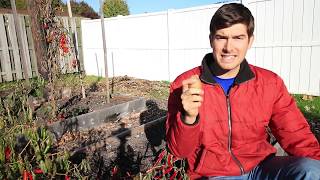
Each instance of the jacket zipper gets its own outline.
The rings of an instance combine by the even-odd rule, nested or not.
[[[242,176],[243,174],[244,176],[245,172],[243,166],[240,161],[236,158],[232,151],[232,127],[231,112],[231,108],[229,96],[231,89],[230,89],[228,94],[225,94],[226,98],[227,107],[228,115],[228,150],[232,158],[239,167]],[[205,79],[200,79],[204,82],[209,84],[214,85],[214,84],[204,80]],[[224,91],[220,85],[218,85],[222,90],[223,91]]]
[[[241,163],[235,156],[232,151],[231,146],[232,148],[232,129],[231,112],[231,107],[230,102],[229,95],[230,94],[226,95],[227,106],[228,116],[228,129],[229,127],[228,132],[228,150],[232,158],[236,163],[239,167],[241,172],[241,175],[245,174],[244,168],[243,167]]]

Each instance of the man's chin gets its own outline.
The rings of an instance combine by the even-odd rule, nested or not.
[[[220,68],[226,71],[232,70],[236,68],[238,66],[236,64],[232,63],[222,63],[218,65],[220,66]]]

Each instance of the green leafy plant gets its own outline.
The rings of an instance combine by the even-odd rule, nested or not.
[[[45,84],[46,84],[45,80],[41,77],[36,77],[38,78],[34,78],[30,83],[31,85],[31,89],[29,91],[28,95],[30,95],[34,97],[44,97]]]

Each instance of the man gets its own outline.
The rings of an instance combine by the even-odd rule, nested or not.
[[[320,150],[318,141],[312,133],[307,122],[297,107],[293,99],[288,92],[281,78],[272,72],[249,64],[245,58],[246,53],[253,43],[254,19],[249,9],[241,4],[232,3],[221,6],[213,16],[210,25],[210,42],[213,52],[205,56],[201,65],[182,74],[171,84],[170,95],[168,105],[168,115],[166,126],[167,143],[170,150],[176,156],[186,158],[188,162],[188,171],[191,179],[203,178],[218,179],[320,179]],[[268,141],[267,127],[270,127],[273,134],[284,149],[291,156],[274,157],[276,150]]]

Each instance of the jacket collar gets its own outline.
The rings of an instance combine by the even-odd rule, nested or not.
[[[202,64],[202,71],[200,77],[201,80],[208,83],[215,84],[216,82],[213,78],[214,75],[216,71],[217,73],[217,68],[214,64],[215,59],[213,58],[213,54],[211,53],[207,53],[203,59]],[[249,80],[255,77],[255,76],[245,58],[240,65],[240,69],[239,72],[235,78],[234,84],[239,84]]]

